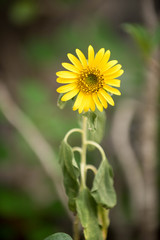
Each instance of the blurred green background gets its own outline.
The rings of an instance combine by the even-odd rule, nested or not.
[[[132,103],[137,104],[128,128],[129,143],[136,159],[138,166],[142,165],[140,152],[141,144],[139,138],[140,120],[138,111],[144,92],[146,70],[147,66],[143,52],[148,50],[149,36],[140,37],[140,48],[124,29],[124,23],[131,23],[144,25],[143,18],[143,8],[141,1],[123,0],[118,1],[114,0],[103,1],[93,0],[45,0],[0,0],[0,80],[7,89],[7,96],[11,99],[10,110],[5,103],[6,99],[2,93],[6,90],[1,88],[0,109],[0,239],[9,240],[35,240],[42,239],[55,232],[61,231],[72,235],[72,222],[57,194],[56,185],[49,177],[30,144],[30,140],[36,137],[27,123],[20,118],[21,131],[15,127],[14,119],[22,117],[15,112],[11,105],[17,105],[29,120],[37,128],[45,142],[53,152],[53,164],[57,178],[57,182],[61,181],[62,177],[58,162],[59,145],[65,134],[70,129],[78,126],[76,113],[71,110],[71,104],[67,104],[63,111],[57,107],[58,94],[56,92],[57,85],[55,72],[62,69],[61,62],[67,61],[67,53],[75,54],[75,49],[79,47],[87,56],[87,49],[90,44],[98,51],[102,47],[111,50],[111,59],[117,59],[126,73],[121,77],[122,81],[121,87],[122,97],[114,97],[116,104],[114,108],[110,106],[106,111],[107,119],[104,138],[102,144],[113,167],[115,178],[115,186],[118,197],[118,204],[111,212],[111,222],[108,239],[114,240],[121,239],[142,239],[141,234],[141,228],[142,222],[137,219],[140,213],[134,205],[131,192],[136,192],[130,190],[124,171],[125,167],[121,165],[114,137],[118,115],[118,109],[122,109],[122,118],[118,120],[119,128],[132,107]],[[158,147],[159,133],[158,129],[156,146],[157,152],[155,163],[156,167],[156,182],[153,187],[156,191],[157,200],[156,211],[157,215],[156,224],[156,238],[160,229],[159,220],[160,213],[158,196],[160,187],[160,179],[159,175],[160,165]],[[159,1],[153,1],[157,15],[160,11]],[[29,139],[25,140],[22,133],[24,129],[28,131]],[[96,162],[97,155],[91,152],[91,157]],[[42,143],[37,140],[37,145],[43,149]],[[159,116],[159,103],[157,102],[157,116]],[[127,153],[124,144],[120,149]],[[5,114],[5,110],[9,111],[8,120]],[[73,141],[78,142],[78,135]],[[155,122],[160,122],[158,117]],[[139,189],[135,184],[134,188]]]

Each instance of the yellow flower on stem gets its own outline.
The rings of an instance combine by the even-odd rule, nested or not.
[[[73,55],[69,53],[68,57],[72,64],[68,63],[62,63],[62,66],[68,71],[60,71],[55,74],[58,76],[57,81],[59,83],[65,84],[57,89],[57,93],[62,93],[64,94],[61,99],[63,101],[67,101],[71,99],[77,95],[76,99],[73,106],[73,111],[78,110],[79,113],[86,112],[90,110],[95,112],[95,106],[99,111],[103,111],[103,108],[107,108],[108,103],[114,107],[114,101],[110,94],[121,95],[120,91],[112,86],[116,87],[120,87],[120,80],[116,78],[120,76],[125,72],[120,68],[122,67],[118,62],[117,60],[113,60],[109,61],[110,56],[110,52],[108,49],[105,53],[105,48],[101,48],[95,56],[93,47],[90,45],[88,48],[88,61],[82,52],[78,49],[76,49],[76,53],[78,58]]]

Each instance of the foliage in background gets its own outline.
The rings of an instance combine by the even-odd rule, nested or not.
[[[145,59],[148,59],[151,53],[160,43],[160,26],[157,27],[154,33],[150,32],[149,31],[147,28],[141,25],[137,24],[124,24],[123,26],[125,31],[128,32],[135,41]]]

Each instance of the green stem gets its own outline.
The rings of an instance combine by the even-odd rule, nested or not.
[[[73,128],[75,129],[70,129],[72,130],[68,131],[64,138],[64,141],[67,142],[68,138],[71,134],[75,132],[79,132],[82,133],[82,130],[78,128]]]
[[[99,222],[102,227],[102,235],[104,240],[107,239],[108,230],[109,224],[110,223],[109,220],[109,210],[104,208],[103,207],[99,205],[98,208],[98,214]]]
[[[83,118],[82,133],[82,146],[81,161],[81,187],[84,188],[86,187],[86,151],[87,147],[86,143],[87,139],[87,119],[84,115]]]
[[[79,220],[78,215],[76,215],[74,220],[73,227],[73,239],[75,240],[79,240],[80,238],[80,229],[78,228],[80,228],[79,224],[80,224]]]
[[[89,145],[95,146],[99,151],[101,153],[102,159],[102,160],[106,160],[105,152],[104,151],[102,147],[97,143],[93,141],[87,141],[86,144]]]
[[[98,169],[94,166],[90,164],[87,164],[86,166],[86,170],[92,170],[96,176],[97,170]]]
[[[72,148],[73,152],[79,152],[81,155],[82,149],[79,147],[74,147]]]

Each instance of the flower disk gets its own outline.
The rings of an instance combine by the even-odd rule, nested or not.
[[[118,62],[117,60],[113,60],[109,61],[110,55],[110,51],[108,50],[105,52],[104,48],[100,49],[96,55],[94,54],[94,50],[91,44],[88,48],[88,61],[82,52],[78,49],[76,49],[76,53],[78,58],[71,54],[68,54],[68,57],[72,64],[68,63],[62,63],[63,67],[69,71],[61,71],[57,72],[57,82],[60,83],[65,84],[57,89],[57,93],[62,93],[64,94],[61,99],[63,101],[67,101],[71,99],[77,95],[76,99],[73,106],[73,111],[78,110],[79,113],[86,112],[90,110],[95,112],[95,107],[97,107],[99,111],[103,111],[103,108],[107,108],[108,103],[114,107],[114,102],[110,94],[121,95],[120,91],[111,86],[120,87],[120,80],[116,78],[120,76],[125,72],[120,68],[122,67]]]

